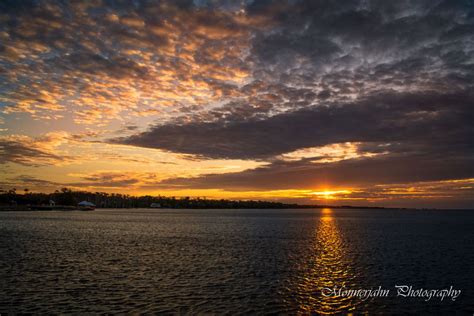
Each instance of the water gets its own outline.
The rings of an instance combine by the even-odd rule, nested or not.
[[[0,313],[129,313],[140,312],[174,314],[251,314],[266,313],[297,314],[342,312],[399,314],[404,313],[428,314],[453,313],[472,315],[474,306],[474,211],[341,210],[136,210],[118,210],[110,209],[91,212],[0,212]],[[428,301],[419,297],[397,297],[394,285],[410,285],[414,288],[437,289],[453,287],[462,291],[457,300],[433,298]],[[376,297],[363,300],[357,297],[326,297],[321,294],[321,289],[335,286],[350,289],[374,289],[379,286],[390,290],[389,297]]]

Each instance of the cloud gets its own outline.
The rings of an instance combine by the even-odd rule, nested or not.
[[[276,161],[269,165],[245,171],[218,175],[212,174],[191,178],[178,178],[165,180],[159,183],[163,187],[172,186],[188,188],[223,188],[229,190],[253,190],[286,189],[299,188],[303,189],[360,187],[383,184],[391,184],[427,181],[439,181],[470,178],[474,177],[474,157],[470,156],[458,156],[447,159],[443,152],[436,155],[426,155],[422,154],[414,155],[386,155],[370,158],[349,159],[331,163],[319,163],[307,160],[293,161]]]
[[[474,96],[469,92],[461,92],[450,94],[442,94],[432,91],[420,93],[399,93],[390,91],[377,94],[355,102],[330,104],[277,115],[263,120],[245,120],[205,122],[198,121],[181,124],[158,125],[148,131],[114,141],[131,145],[163,149],[190,154],[196,154],[216,158],[262,159],[291,152],[303,148],[323,146],[343,142],[375,142],[390,143],[384,150],[410,150],[416,147],[419,154],[442,149],[446,154],[454,151],[458,154],[472,154],[473,129],[469,124],[472,117],[471,105],[474,101]]]
[[[64,4],[53,1],[32,4],[16,11],[8,3],[0,21],[4,30],[0,35],[5,45],[0,48],[0,61],[4,70],[1,75],[5,92],[0,95],[0,101],[6,105],[3,114],[27,113],[36,119],[61,119],[73,108],[73,118],[77,124],[96,124],[103,125],[125,114],[135,116],[163,113],[162,108],[194,105],[205,106],[210,103],[219,101],[222,96],[232,94],[249,74],[249,70],[242,57],[248,49],[252,30],[264,27],[265,16],[243,16],[236,8],[231,10],[217,6],[197,9],[191,5],[182,7],[173,2],[124,4],[103,7],[98,3],[78,3]]]
[[[388,153],[389,152],[380,151],[380,147],[388,147],[383,145],[375,146],[373,152],[368,151],[364,152],[359,149],[364,145],[361,143],[353,143],[347,142],[345,143],[337,143],[320,147],[312,147],[300,149],[279,156],[278,158],[285,161],[296,161],[304,159],[308,161],[320,163],[328,163],[351,159],[356,159],[366,157],[373,157],[379,155]],[[367,148],[369,146],[363,146]]]
[[[38,178],[33,176],[21,174],[12,177],[0,179],[0,186],[1,186],[0,190],[6,191],[13,188],[17,189],[17,192],[21,192],[22,189],[26,188],[30,191],[38,191],[42,192],[47,191],[53,191],[61,187],[65,187],[62,184],[52,181]]]
[[[213,3],[138,2],[134,5],[121,3],[106,6],[100,3],[80,3],[62,4],[55,1],[19,5],[9,2],[5,3],[1,21],[5,31],[0,34],[6,44],[0,52],[4,91],[0,96],[5,114],[26,113],[37,119],[61,119],[74,109],[73,118],[77,124],[105,125],[124,116],[157,116],[162,122],[178,120],[215,119],[260,119],[329,102],[344,102],[369,96],[382,87],[399,91],[456,90],[472,85],[472,10],[470,5],[449,1],[420,1],[413,3],[386,4],[358,1],[336,4],[325,1],[297,1],[290,3],[254,2],[245,4],[238,2]]]
[[[32,176],[24,175],[20,175],[9,179],[12,183],[24,185],[43,186],[57,186],[60,184],[59,183],[51,181],[40,179]]]
[[[0,164],[11,162],[27,166],[36,166],[67,163],[74,161],[73,157],[65,155],[59,154],[58,153],[57,147],[67,142],[68,142],[68,134],[63,132],[51,132],[40,137],[34,138],[23,135],[18,135],[0,136]]]
[[[105,188],[117,188],[126,186],[127,187],[134,187],[138,186],[145,181],[151,179],[156,179],[156,176],[151,174],[146,173],[128,172],[112,172],[98,172],[90,174],[86,174],[82,175],[80,174],[72,176],[80,177],[84,181],[69,183],[68,185],[75,187]]]

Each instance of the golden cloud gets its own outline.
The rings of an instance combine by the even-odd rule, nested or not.
[[[9,92],[0,96],[0,101],[8,105],[2,110],[5,114],[26,113],[37,119],[59,119],[70,114],[77,124],[104,126],[121,115],[140,116],[156,115],[162,107],[195,105],[203,107],[222,100],[224,94],[218,83],[234,86],[235,91],[250,75],[244,61],[253,27],[263,27],[263,17],[257,15],[244,17],[242,13],[200,10],[178,10],[172,3],[157,5],[149,8],[147,17],[131,12],[127,15],[111,11],[96,17],[89,12],[101,3],[73,4],[74,14],[66,19],[63,13],[64,8],[50,3],[43,3],[27,15],[18,14],[16,28],[2,33],[8,45],[0,54],[0,61],[9,64],[8,80],[13,89]]]

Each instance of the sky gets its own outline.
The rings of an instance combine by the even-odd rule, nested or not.
[[[59,188],[140,195],[191,196],[195,197],[274,200],[287,202],[408,207],[474,208],[474,4],[471,0],[361,1],[282,0],[210,1],[47,1],[0,1],[0,187],[4,190],[15,188],[19,191],[51,192]]]

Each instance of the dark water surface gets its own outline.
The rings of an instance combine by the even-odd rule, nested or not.
[[[64,313],[139,312],[179,314],[242,314],[269,313],[298,314],[338,312],[400,314],[472,314],[474,310],[474,211],[342,210],[146,210],[120,210],[110,209],[91,212],[0,212],[0,312]],[[404,285],[427,289],[453,288],[462,291],[457,300],[434,298],[428,301],[423,297],[397,297],[394,285]],[[335,286],[350,289],[390,289],[390,296],[364,299],[356,297],[324,297],[320,289]]]

